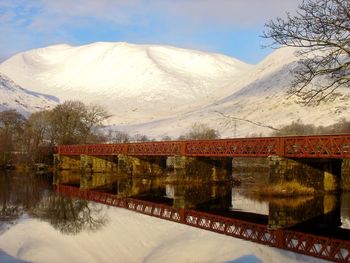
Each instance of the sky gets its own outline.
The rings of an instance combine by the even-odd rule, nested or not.
[[[57,44],[83,45],[88,43],[105,41],[114,42],[126,42],[140,44],[159,44],[200,50],[225,54],[239,59],[245,62],[254,64],[259,62],[273,50],[269,48],[262,48],[262,45],[268,45],[269,41],[260,37],[264,30],[264,24],[272,19],[285,16],[286,12],[294,12],[302,0],[148,0],[0,0],[0,62],[21,51]]]

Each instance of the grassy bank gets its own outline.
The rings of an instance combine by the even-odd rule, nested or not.
[[[314,195],[315,193],[315,189],[311,187],[309,187],[302,185],[296,181],[290,181],[288,182],[281,182],[274,184],[256,186],[252,191],[253,194],[256,195],[264,197],[288,197],[301,196]]]

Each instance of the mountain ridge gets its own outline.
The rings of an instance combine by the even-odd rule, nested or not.
[[[53,94],[63,99],[79,99],[86,103],[95,102],[104,106],[115,116],[108,124],[116,124],[113,128],[132,133],[141,133],[156,138],[167,136],[176,137],[189,129],[192,123],[197,122],[207,123],[220,132],[223,137],[244,136],[254,133],[268,135],[273,129],[300,119],[304,122],[319,125],[332,124],[350,113],[349,90],[341,89],[342,97],[328,103],[322,103],[317,107],[304,107],[296,103],[296,98],[287,98],[286,93],[292,79],[290,71],[297,67],[299,58],[295,54],[295,49],[286,47],[277,50],[255,65],[249,65],[236,59],[219,54],[159,45],[140,45],[125,43],[99,42],[87,45],[75,47],[62,44],[20,53],[0,64],[0,72],[4,72],[24,87]]]
[[[62,100],[78,98],[86,102],[103,104],[110,110],[115,113],[114,122],[135,122],[143,120],[151,120],[160,116],[154,116],[155,105],[158,105],[156,114],[166,118],[170,113],[175,114],[183,113],[189,110],[194,106],[204,105],[214,99],[225,97],[230,91],[220,89],[252,66],[238,60],[220,54],[189,50],[166,46],[139,45],[124,43],[100,42],[76,47],[65,45],[57,45],[20,53],[3,62],[0,66],[0,71],[8,75],[21,85],[38,92],[43,92],[56,95]]]

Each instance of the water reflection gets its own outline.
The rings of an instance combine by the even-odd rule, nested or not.
[[[340,199],[341,201],[341,218],[342,226],[340,227],[350,229],[350,193],[348,192],[349,193],[344,193],[342,194]]]
[[[340,199],[338,195],[329,195],[303,196],[291,198],[259,198],[240,189],[237,191],[232,193],[232,205],[231,210],[236,211],[244,211],[268,216],[268,227],[271,229],[275,229],[284,228],[301,225],[312,225],[325,226],[332,228],[341,226],[341,217],[340,215],[343,210],[340,206]]]
[[[195,209],[234,218],[248,220],[267,225],[272,229],[295,227],[307,228],[317,226],[323,229],[334,229],[340,227],[350,229],[350,194],[334,195],[321,195],[317,196],[283,199],[258,199],[249,195],[247,190],[227,183],[210,182],[192,183],[190,179],[184,180],[186,184],[182,184],[177,180],[169,180],[170,174],[162,176],[133,176],[115,173],[111,174],[105,173],[86,174],[70,173],[65,171],[56,175],[53,180],[55,183],[73,185],[83,189],[103,191],[121,197],[131,197],[169,205],[176,208]],[[66,197],[55,194],[52,190],[52,178],[16,173],[0,173],[0,222],[12,223],[25,214],[48,222],[56,229],[65,234],[76,234],[82,231],[96,231],[108,222],[108,218],[103,214],[101,205],[89,201]]]
[[[12,173],[0,173],[0,203],[1,207],[0,211],[0,221],[13,221],[20,217],[27,211],[33,209],[40,200],[43,192],[38,188],[47,186],[47,183],[43,181],[38,178],[34,180],[31,175],[19,176],[15,173],[11,172]]]
[[[86,189],[102,191],[110,193],[120,197],[131,197],[149,201],[162,203],[173,206],[174,208],[195,209],[243,219],[249,219],[260,223],[267,224],[270,229],[286,228],[296,226],[318,225],[323,227],[336,228],[340,226],[345,227],[349,226],[349,203],[346,196],[326,195],[310,196],[284,199],[280,198],[260,199],[249,194],[249,189],[242,187],[235,187],[226,182],[222,183],[207,181],[201,182],[192,178],[184,178],[182,185],[180,180],[175,180],[172,174],[168,173],[163,176],[133,176],[121,173],[96,173],[94,174],[84,174],[80,176],[79,184],[81,189]],[[68,175],[64,174],[58,176],[60,182],[66,181],[71,182]],[[76,179],[75,174],[71,177]]]
[[[85,200],[75,199],[58,195],[50,195],[40,201],[35,209],[30,211],[30,215],[37,217],[48,222],[56,229],[65,234],[76,234],[84,230],[91,231],[95,231],[107,223],[107,218],[102,213],[102,206],[95,203],[92,203]]]
[[[17,219],[26,214],[28,216],[49,222],[54,228],[66,234],[76,234],[84,230],[94,231],[100,228],[107,222],[107,218],[100,212],[102,208],[100,205],[83,200],[60,196],[52,191],[52,178],[43,175],[39,176],[31,174],[27,174],[12,172],[10,173],[0,173],[0,223],[15,223]]]

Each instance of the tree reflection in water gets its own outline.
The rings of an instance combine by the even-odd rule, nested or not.
[[[85,200],[81,200],[58,195],[51,190],[52,179],[50,178],[28,174],[14,172],[8,173],[0,173],[0,228],[3,223],[15,223],[22,215],[27,214],[33,218],[37,218],[50,223],[54,228],[65,234],[77,234],[83,231],[96,231],[106,224],[108,220],[102,209],[103,207],[99,204],[91,203]]]
[[[12,174],[6,173],[1,173],[0,176],[0,222],[15,223],[16,219],[23,215],[24,211],[23,207],[24,203],[22,201],[24,192],[22,191],[18,192],[13,190],[16,189],[15,184],[16,182],[12,176]]]
[[[65,234],[77,234],[82,231],[95,231],[99,229],[108,222],[105,214],[103,214],[102,207],[100,204],[91,203],[85,200],[81,200],[62,196],[55,194],[51,194],[46,200],[41,202],[42,206],[36,214],[39,218],[48,222],[56,229]]]

